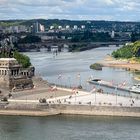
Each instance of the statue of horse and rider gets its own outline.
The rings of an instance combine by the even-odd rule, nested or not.
[[[8,41],[3,42],[5,43],[1,43],[0,48],[0,58],[13,58],[14,56],[14,49],[13,44],[12,44]]]

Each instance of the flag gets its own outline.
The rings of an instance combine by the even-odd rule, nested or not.
[[[126,84],[125,80],[122,84],[122,86],[125,86]]]
[[[93,80],[93,76],[92,74],[89,78],[89,81]]]
[[[114,81],[112,80],[110,83],[110,85],[114,85]]]
[[[72,89],[72,93],[75,93],[76,87],[75,87],[73,88]]]
[[[78,94],[78,91],[76,87],[72,88],[72,93],[76,94],[77,92]]]
[[[119,85],[119,87],[124,87],[126,84],[125,80],[124,82]]]
[[[52,91],[57,90],[56,84],[52,89]]]
[[[79,72],[77,75],[77,78],[80,78],[81,77]]]
[[[92,93],[96,91],[95,85],[92,90],[89,92]]]
[[[59,73],[58,79],[61,79],[62,77],[61,73],[60,75]]]
[[[56,91],[57,89],[56,85],[52,87],[49,87],[51,88],[47,91]]]
[[[93,79],[93,75],[90,76],[91,80]]]

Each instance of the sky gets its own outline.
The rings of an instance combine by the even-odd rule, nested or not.
[[[97,20],[128,21],[140,21],[140,0],[0,0],[0,20],[15,19],[36,19],[40,18],[47,19],[60,19],[79,20]]]

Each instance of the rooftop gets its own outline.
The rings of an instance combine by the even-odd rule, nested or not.
[[[14,58],[0,58],[0,61],[16,61],[16,59]]]

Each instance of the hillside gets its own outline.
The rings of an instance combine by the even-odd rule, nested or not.
[[[41,24],[45,26],[45,28],[48,28],[53,25],[57,26],[61,25],[62,26],[70,25],[72,27],[75,25],[79,26],[78,27],[82,25],[85,25],[87,29],[102,29],[110,31],[114,30],[117,31],[131,31],[132,29],[132,27],[134,27],[136,31],[140,26],[140,22],[126,22],[120,21],[122,22],[116,21],[112,21],[96,20],[71,20],[61,19],[63,20],[55,19],[32,19],[30,20],[0,20],[0,26],[4,26],[21,25],[30,26],[37,21]]]
[[[118,58],[129,59],[133,58],[134,60],[134,58],[138,60],[140,59],[140,41],[136,41],[136,42],[126,45],[119,49],[113,52],[112,55],[114,58]]]

